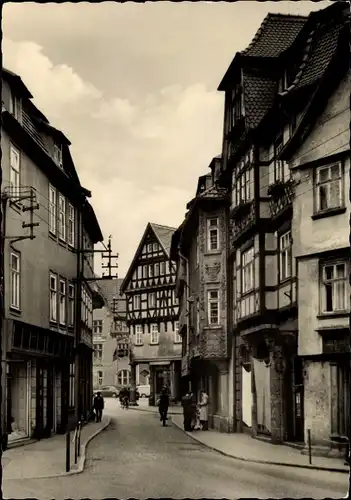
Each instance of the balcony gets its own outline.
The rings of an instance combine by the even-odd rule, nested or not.
[[[292,207],[292,205],[295,189],[295,180],[290,179],[286,181],[279,180],[272,184],[268,188],[268,194],[271,198],[269,204],[272,218],[276,218],[287,210]]]
[[[24,129],[41,148],[47,153],[48,153],[48,151],[41,136],[41,135],[37,129],[37,128],[34,121],[30,116],[25,110],[26,109],[22,109],[22,125]]]

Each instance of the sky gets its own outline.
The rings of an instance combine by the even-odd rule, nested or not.
[[[3,39],[2,48],[5,67],[19,74],[33,95],[35,103],[54,126],[62,130],[72,143],[71,150],[81,184],[92,192],[91,200],[106,242],[112,234],[112,251],[119,254],[118,276],[122,278],[127,272],[148,221],[177,228],[185,216],[187,202],[195,195],[198,177],[206,173],[213,157],[221,153],[222,142],[224,94],[216,89],[236,52],[246,48],[268,12],[306,15],[329,5],[328,1],[270,2],[241,1],[234,3],[189,2],[123,3],[36,4],[32,3],[5,4],[3,8]],[[96,271],[100,272],[101,257],[96,255]]]

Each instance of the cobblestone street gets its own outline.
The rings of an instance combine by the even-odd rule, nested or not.
[[[300,498],[304,497],[317,498],[339,498],[345,496],[347,490],[348,478],[347,474],[255,464],[239,461],[221,455],[194,441],[179,429],[171,425],[163,428],[155,414],[143,411],[120,410],[118,401],[108,400],[106,412],[113,418],[110,427],[95,438],[88,447],[85,469],[82,474],[52,479],[4,480],[3,491],[5,498],[35,498],[42,499],[85,498],[105,498],[109,497],[126,498],[170,497],[175,498],[232,498],[247,497]]]

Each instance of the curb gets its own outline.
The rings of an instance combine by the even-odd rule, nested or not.
[[[154,410],[147,410],[147,409],[135,406],[130,406],[129,409],[131,409],[145,412],[151,414],[157,414],[158,409]],[[168,411],[168,415],[181,415],[181,413],[176,413]]]
[[[110,417],[107,417],[105,424],[91,435],[86,440],[81,446],[82,448],[82,452],[78,462],[76,470],[70,470],[69,472],[65,472],[56,474],[45,475],[32,477],[28,477],[12,478],[8,477],[3,479],[4,481],[11,480],[36,479],[45,479],[50,478],[65,477],[70,476],[75,474],[79,474],[83,472],[86,459],[86,449],[91,440],[93,439],[110,425],[111,421]]]
[[[344,473],[349,474],[349,470],[338,468],[329,468],[318,466],[309,465],[293,464],[279,462],[258,460],[245,458],[232,455],[207,444],[200,440],[196,436],[191,433],[184,430],[181,425],[177,423],[172,419],[172,424],[182,431],[194,440],[211,450],[233,459],[251,463],[255,463],[267,465],[271,465],[288,467],[297,468],[310,469],[323,471]]]

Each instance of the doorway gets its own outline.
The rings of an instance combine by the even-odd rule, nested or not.
[[[294,377],[293,391],[293,395],[294,435],[293,437],[295,442],[299,442],[304,443],[304,395],[303,366],[303,362],[300,357],[296,356],[294,359],[294,369],[293,373]]]

